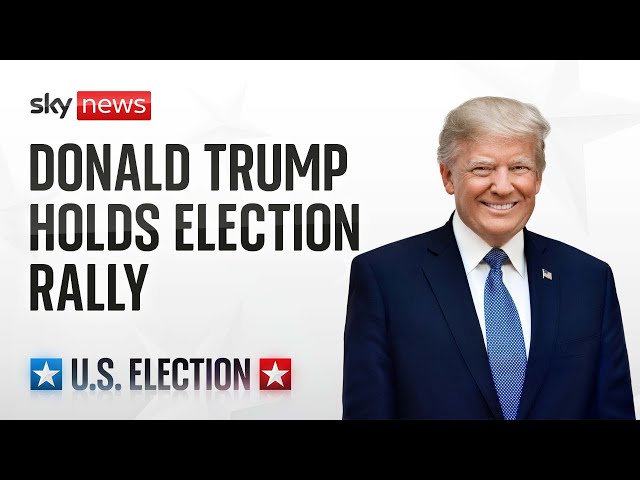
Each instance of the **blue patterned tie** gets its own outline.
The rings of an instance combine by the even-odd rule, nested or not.
[[[484,294],[484,305],[486,332],[487,352],[494,382],[505,420],[512,420],[516,418],[526,371],[527,359],[522,328],[518,312],[512,298],[502,280],[502,264],[508,257],[502,249],[493,248],[483,259],[491,266],[485,285]]]

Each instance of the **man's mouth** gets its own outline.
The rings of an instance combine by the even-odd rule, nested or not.
[[[485,202],[480,202],[482,203],[490,208],[494,209],[495,210],[509,210],[515,206],[518,202],[514,202],[503,204],[497,204]]]

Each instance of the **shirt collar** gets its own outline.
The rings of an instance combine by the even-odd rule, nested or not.
[[[453,218],[453,229],[464,266],[467,275],[481,262],[492,247],[488,244],[461,220],[455,210]],[[505,244],[500,247],[508,256],[511,263],[519,274],[524,278],[525,272],[524,241],[524,235],[522,229]]]

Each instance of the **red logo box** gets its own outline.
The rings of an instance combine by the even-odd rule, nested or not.
[[[77,120],[151,120],[151,91],[77,91]]]
[[[260,372],[260,390],[291,390],[291,358],[259,358]]]

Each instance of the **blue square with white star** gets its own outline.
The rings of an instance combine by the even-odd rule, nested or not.
[[[62,390],[62,358],[31,358],[31,371],[30,378],[31,390]]]

